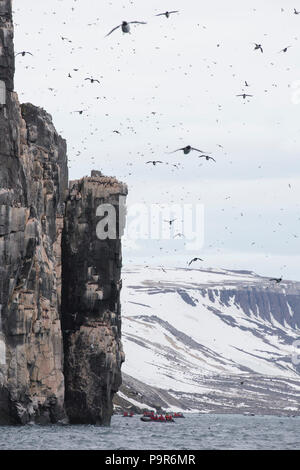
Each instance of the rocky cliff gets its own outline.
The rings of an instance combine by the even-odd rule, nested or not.
[[[42,109],[29,104],[20,105],[13,86],[14,67],[13,30],[11,0],[0,0],[0,126],[0,424],[23,424],[31,421],[43,423],[56,422],[70,415],[71,422],[108,423],[110,419],[112,396],[120,384],[120,368],[123,356],[120,340],[120,314],[119,299],[121,252],[120,240],[97,240],[95,229],[97,219],[95,210],[101,200],[117,205],[119,194],[126,194],[126,188],[113,179],[99,177],[85,178],[81,181],[72,183],[68,191],[68,172],[65,141],[57,134],[50,115]],[[67,289],[62,298],[65,310],[61,308],[61,287]],[[63,343],[66,348],[64,361]],[[91,355],[92,344],[95,350]]]
[[[108,423],[112,412],[112,397],[121,384],[121,364],[124,358],[121,342],[120,294],[121,254],[120,239],[115,232],[115,238],[101,238],[101,234],[97,233],[101,219],[95,218],[98,208],[112,209],[113,213],[112,221],[114,229],[117,220],[116,229],[122,233],[124,224],[124,207],[121,203],[120,195],[126,196],[127,188],[115,179],[104,177],[98,172],[92,172],[92,177],[70,182],[70,189],[66,202],[65,221],[63,233],[63,322],[65,354],[66,408],[71,423]],[[102,218],[106,226],[105,211]]]

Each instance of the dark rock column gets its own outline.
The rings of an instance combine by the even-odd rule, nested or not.
[[[14,88],[14,68],[15,70],[14,61],[13,33],[12,8],[12,4],[11,0],[0,0],[0,82],[4,81],[7,91],[11,92]]]
[[[123,202],[127,193],[127,188],[115,179],[101,176],[100,172],[92,172],[92,176],[70,183],[69,195],[66,202],[66,211],[63,235],[63,275],[62,320],[64,340],[65,364],[65,403],[67,414],[71,423],[109,424],[113,410],[112,399],[121,384],[121,364],[124,359],[121,341],[120,295],[121,282],[120,278],[121,268],[121,242],[118,236],[114,239],[98,239],[97,226],[103,217],[97,215],[97,208],[102,204],[110,204],[115,208],[117,233],[124,223]]]
[[[54,422],[64,417],[64,390],[62,337],[60,319],[60,242],[65,193],[68,178],[65,141],[58,136],[52,124],[51,116],[41,109],[29,104],[19,106],[17,95],[13,92],[14,58],[11,1],[0,0],[0,86],[5,85],[5,103],[0,104],[0,424],[23,424],[31,421],[47,423]]]

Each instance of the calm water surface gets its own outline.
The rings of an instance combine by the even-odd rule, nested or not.
[[[132,418],[124,418],[118,415],[113,416],[111,426],[105,427],[78,425],[51,425],[47,426],[31,425],[20,427],[4,426],[0,427],[0,449],[19,450],[23,449],[30,450],[96,450],[100,449],[113,450],[147,449],[152,450],[237,449],[300,449],[300,417],[253,416],[233,415],[188,415],[183,419],[177,419],[175,423],[145,423],[140,420],[140,415]]]

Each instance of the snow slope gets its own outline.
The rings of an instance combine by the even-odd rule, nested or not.
[[[270,399],[270,393],[280,409],[284,409],[286,399],[296,411],[300,388],[299,366],[293,365],[292,356],[295,351],[294,341],[300,338],[300,283],[288,281],[278,285],[251,272],[206,269],[137,267],[123,268],[122,311],[122,338],[126,359],[122,369],[126,386],[126,378],[136,379],[139,383],[164,391],[180,400],[181,406],[206,411],[219,406],[240,407],[242,411],[249,408],[249,401],[253,397],[252,409],[257,394],[257,403]],[[166,395],[162,400],[166,407],[170,408]],[[283,395],[291,390],[291,400]],[[145,403],[145,389],[142,397]]]

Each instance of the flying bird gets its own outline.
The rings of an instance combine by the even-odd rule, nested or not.
[[[262,54],[263,53],[263,49],[261,44],[254,43],[255,45],[254,51],[255,50],[259,50],[257,49],[261,50]]]
[[[147,24],[146,22],[134,21],[129,22],[123,21],[122,24],[119,25],[111,30],[105,37],[109,36],[110,34],[120,27],[121,27],[123,33],[130,33],[130,24]]]
[[[198,257],[196,257],[192,259],[188,264],[189,266],[194,262],[199,261],[197,260],[201,261],[205,261],[204,260]]]
[[[98,82],[100,85],[100,81],[97,79],[89,78],[89,77],[84,80],[90,80],[91,83]]]
[[[174,221],[178,219],[172,219],[170,220],[164,220],[164,221],[169,223],[170,227]]]
[[[216,161],[214,158],[207,155],[202,155],[197,158],[205,158],[207,161],[211,159],[211,161],[212,159],[215,163]]]
[[[183,154],[189,154],[192,150],[197,151],[201,153],[207,153],[204,151],[200,150],[196,148],[194,148],[189,145],[188,145],[184,147],[171,152],[169,153],[174,153],[181,150],[185,153]]]
[[[289,48],[292,46],[288,46],[279,51],[279,53],[282,52],[286,53],[288,49]]]
[[[243,93],[243,94],[236,95],[237,97],[242,96],[244,100],[245,99],[247,98],[245,97],[252,97],[253,95]]]
[[[278,284],[282,281],[282,277],[280,278],[274,278],[270,279],[270,281],[274,281]]]
[[[146,164],[151,163],[155,166],[157,163],[164,163],[161,161],[153,161],[155,160],[146,162]]]
[[[166,11],[166,12],[154,15],[157,16],[166,16],[166,18],[169,18],[170,14],[177,13],[180,11]]]
[[[15,55],[15,56],[20,55],[25,56],[27,54],[34,56],[33,55],[31,52],[25,51],[21,51],[23,52],[20,52],[16,54]]]

